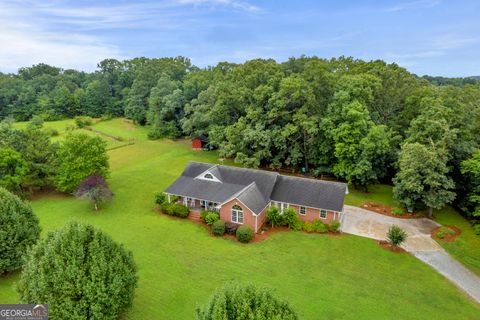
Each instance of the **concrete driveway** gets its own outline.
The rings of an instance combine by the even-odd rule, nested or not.
[[[433,221],[427,218],[413,219],[403,219],[386,216],[357,207],[349,206],[345,206],[341,222],[341,231],[343,232],[378,240],[385,240],[388,229],[393,225],[397,225],[407,232],[408,237],[402,247],[423,262],[429,265],[465,292],[476,301],[480,303],[480,278],[450,256],[436,241],[431,238],[431,231],[440,225]]]
[[[433,229],[441,225],[427,218],[411,219],[403,219],[386,216],[367,210],[357,207],[349,206],[345,206],[340,228],[344,232],[374,239],[381,240],[386,240],[386,234],[391,225],[397,225],[407,232],[408,236],[406,242],[401,246],[406,250],[410,252],[419,251],[429,251],[442,250],[436,241],[433,240],[430,235]]]

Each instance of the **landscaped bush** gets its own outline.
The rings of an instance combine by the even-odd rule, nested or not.
[[[136,268],[132,253],[126,249],[100,230],[88,225],[71,222],[61,229],[50,233],[29,251],[17,288],[22,303],[40,302],[49,304],[49,316],[53,319],[117,319],[133,302],[135,288],[137,283]]]
[[[169,215],[174,215],[173,207],[173,203],[163,202],[165,203],[162,203],[160,207],[161,207],[162,212]]]
[[[313,224],[309,222],[304,222],[302,226],[302,230],[309,233],[315,232],[315,229]]]
[[[174,215],[179,217],[184,218],[188,217],[190,211],[188,207],[180,204],[174,204],[172,205],[173,209],[172,208],[173,212]]]
[[[79,128],[84,128],[84,127],[92,125],[92,123],[93,123],[91,118],[86,116],[79,116],[75,117],[75,123],[78,129]]]
[[[315,232],[320,233],[324,233],[328,232],[328,226],[321,221],[317,219],[313,221],[313,228]]]
[[[225,225],[225,230],[227,234],[231,234],[232,235],[236,234],[236,232],[239,226],[238,224],[230,222],[226,222]]]
[[[253,230],[251,227],[244,225],[243,225],[239,227],[236,232],[237,240],[243,243],[247,243],[251,241],[253,238]]]
[[[189,217],[188,216],[190,212],[189,208],[185,206],[180,204],[164,202],[160,206],[161,210],[166,214],[176,216],[183,218]]]
[[[436,234],[437,238],[442,239],[446,236],[449,235],[453,236],[454,234],[455,236],[455,231],[447,227],[441,227],[438,233]]]
[[[303,222],[301,220],[297,219],[294,223],[294,224],[290,226],[290,229],[295,231],[299,231],[302,230],[303,226]]]
[[[387,233],[387,239],[390,244],[395,247],[399,246],[401,244],[406,240],[407,236],[406,232],[396,225],[392,225],[394,226],[391,226]]]
[[[220,219],[219,214],[216,212],[210,211],[206,214],[205,218],[205,222],[209,225],[213,225],[212,224]]]
[[[328,226],[329,231],[332,232],[337,232],[339,230],[340,226],[340,222],[337,220],[333,220]]]
[[[34,214],[30,206],[15,195],[5,189],[0,187],[0,274],[18,269],[21,267],[24,261],[23,259],[29,247],[36,243],[40,236],[40,228],[38,219]]]
[[[292,208],[285,208],[283,214],[283,221],[290,229],[299,230],[297,229],[299,225],[298,222],[300,221],[298,217],[297,212]]]
[[[212,225],[212,233],[216,236],[223,236],[223,235],[225,232],[225,222],[222,220],[216,220]]]
[[[395,215],[404,215],[405,213],[405,211],[403,209],[396,207],[392,209],[392,214]]]
[[[161,205],[167,201],[167,195],[165,193],[161,192],[155,195],[155,202],[156,204]]]
[[[275,297],[266,289],[259,289],[251,285],[241,287],[237,284],[229,284],[224,287],[216,291],[205,306],[196,310],[196,320],[212,320],[223,319],[227,320],[234,319],[260,319],[295,320],[299,318],[290,307],[286,301],[280,300]]]
[[[281,226],[285,225],[285,223],[283,215],[280,214],[280,210],[276,207],[271,207],[267,212],[267,219],[268,223],[270,223],[272,227]]]

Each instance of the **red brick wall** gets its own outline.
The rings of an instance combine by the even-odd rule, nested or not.
[[[244,217],[244,221],[243,225],[248,225],[256,232],[261,226],[260,221],[257,226],[257,230],[256,230],[255,226],[255,222],[256,218],[249,209],[236,199],[234,199],[222,205],[222,206],[220,210],[220,219],[224,220],[226,222],[232,222],[231,219],[231,210],[234,205],[236,205],[240,206],[243,210]]]
[[[332,211],[327,211],[327,215],[326,219],[324,219],[320,218],[320,210],[314,208],[306,207],[306,215],[300,215],[300,207],[296,205],[289,205],[289,208],[290,207],[297,211],[298,215],[298,216],[302,221],[306,221],[311,222],[316,219],[317,219],[325,223],[329,223],[334,220],[335,220],[335,213]],[[337,219],[340,219],[339,214],[337,214]]]

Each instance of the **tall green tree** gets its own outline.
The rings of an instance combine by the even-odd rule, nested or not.
[[[109,169],[108,156],[106,150],[106,142],[99,137],[94,137],[84,134],[70,134],[66,136],[65,140],[60,146],[58,153],[58,171],[54,181],[59,191],[73,192],[80,184],[84,180],[90,175],[97,174],[103,177],[107,177],[109,173]]]
[[[100,230],[89,225],[85,225],[70,221],[65,227],[50,233],[29,251],[26,261],[17,289],[22,303],[42,302],[49,305],[49,316],[56,319],[117,319],[132,303],[137,282],[136,269],[132,253],[114,241]]]
[[[20,192],[22,185],[26,180],[28,172],[28,165],[21,154],[10,147],[0,148],[0,187],[3,187],[13,192]]]
[[[30,206],[15,195],[0,186],[0,274],[19,269],[23,265],[24,259],[29,248],[36,243],[40,236],[40,228],[38,219],[34,214]]]
[[[408,208],[413,208],[420,203],[428,207],[428,216],[432,217],[433,209],[441,209],[446,205],[452,202],[456,196],[453,190],[455,186],[453,180],[448,175],[448,168],[446,164],[446,156],[440,151],[435,149],[433,145],[429,147],[419,143],[405,143],[399,155],[398,171],[393,181],[394,185],[393,192],[396,199]]]
[[[461,172],[466,176],[469,183],[469,188],[468,192],[467,197],[471,210],[471,214],[476,217],[480,217],[480,150],[469,159],[461,162]]]

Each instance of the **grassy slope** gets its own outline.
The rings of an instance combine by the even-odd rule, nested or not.
[[[216,162],[216,153],[192,152],[188,145],[164,141],[149,141],[143,138],[143,130],[126,131],[130,126],[121,120],[102,123],[102,130],[112,134],[129,134],[139,139],[135,145],[110,151],[112,173],[110,182],[116,198],[99,214],[92,212],[88,203],[63,196],[49,195],[33,201],[32,205],[41,222],[44,233],[62,226],[69,218],[90,223],[102,229],[133,252],[138,266],[139,282],[133,307],[125,316],[130,319],[193,319],[195,305],[206,301],[213,290],[224,281],[252,282],[272,288],[278,295],[288,299],[305,319],[331,318],[340,319],[381,319],[399,317],[406,319],[427,319],[473,318],[480,312],[480,308],[441,276],[408,254],[394,254],[380,248],[371,240],[347,235],[336,237],[289,232],[276,234],[264,242],[242,245],[227,239],[210,238],[203,226],[188,221],[172,219],[154,212],[152,202],[153,194],[167,186],[179,175],[189,160]],[[12,288],[19,275],[13,275],[0,280],[0,303],[13,302],[18,299]]]

